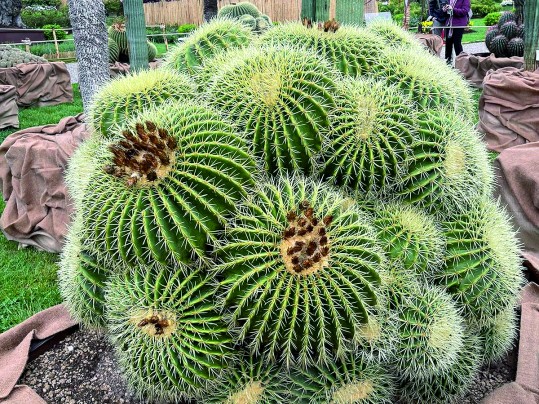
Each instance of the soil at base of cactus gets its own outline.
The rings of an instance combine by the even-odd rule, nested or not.
[[[107,403],[139,404],[143,403],[129,393],[123,380],[114,355],[112,346],[108,343],[106,335],[86,330],[82,330],[70,335],[43,354],[29,363],[26,370],[18,384],[25,384],[31,387],[49,404],[62,403],[72,404]],[[479,372],[468,393],[459,403],[464,404],[478,404],[482,398],[504,383],[515,380],[517,349],[515,348],[499,362],[490,366],[483,367]]]

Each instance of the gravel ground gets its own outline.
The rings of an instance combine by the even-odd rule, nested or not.
[[[74,63],[68,63],[66,64],[68,71],[70,75],[71,83],[72,84],[78,83],[79,79],[78,67],[78,63],[76,62]]]
[[[138,404],[143,403],[130,394],[120,374],[112,349],[104,335],[91,331],[84,330],[76,332],[69,336],[40,356],[29,363],[19,383],[29,385],[50,404],[84,404],[97,403],[110,404],[114,403],[131,404]],[[468,394],[458,404],[478,404],[483,397],[504,383],[514,380],[515,372],[515,355],[513,351],[504,362],[496,366],[485,367],[479,373]]]

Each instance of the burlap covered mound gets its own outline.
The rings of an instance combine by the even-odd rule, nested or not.
[[[15,87],[10,85],[0,85],[0,129],[8,127],[12,127],[19,128],[18,109],[16,102],[16,98],[17,96]]]
[[[17,105],[25,107],[33,105],[40,106],[50,106],[73,101],[73,92],[69,73],[64,62],[38,63],[30,63],[20,64],[14,67],[0,69],[0,84],[16,86],[17,92]]]
[[[479,88],[483,88],[483,81],[488,71],[493,70],[497,70],[506,67],[513,67],[519,69],[523,68],[524,62],[523,57],[498,58],[491,54],[487,56],[482,55],[470,54],[464,52],[457,56],[455,63],[455,67],[459,70],[467,81],[473,86]]]
[[[530,142],[539,141],[539,71],[529,72],[511,67],[506,67],[495,71],[488,72],[484,80],[484,88],[479,104],[479,121],[478,128],[480,132],[484,133],[489,149],[499,152],[507,148]]]
[[[420,42],[434,55],[439,56],[441,50],[443,46],[443,41],[441,37],[437,35],[431,34],[415,34],[416,39]]]
[[[63,175],[68,159],[81,141],[88,136],[85,125],[82,121],[83,117],[81,113],[75,117],[64,118],[58,124],[24,129],[9,136],[0,147],[0,187],[6,206],[0,220],[0,226],[8,239],[16,241],[24,245],[32,245],[50,252],[60,252],[72,211],[71,205],[63,179]]]

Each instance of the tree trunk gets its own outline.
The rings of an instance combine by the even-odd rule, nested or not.
[[[90,0],[68,0],[69,14],[72,26],[76,53],[79,67],[79,84],[85,113],[87,113],[90,102],[93,95],[109,78],[108,53],[108,38],[105,20],[105,9],[102,1]]]
[[[20,16],[20,12],[22,7],[22,0],[0,0],[0,27],[14,27],[23,28],[25,24],[23,24]]]
[[[129,51],[130,71],[148,69],[148,48],[146,36],[146,28],[144,15],[143,0],[124,0],[123,4],[125,19],[126,17],[126,29]]]
[[[406,31],[407,30],[409,29],[410,13],[410,7],[409,0],[404,0],[404,8],[403,27]]]
[[[536,57],[536,51],[539,46],[539,0],[526,0],[524,11],[525,37],[525,48],[524,53],[525,69],[529,71],[533,71],[537,68]]]
[[[204,0],[204,20],[207,21],[211,20],[212,18],[216,17],[218,11],[217,0]]]

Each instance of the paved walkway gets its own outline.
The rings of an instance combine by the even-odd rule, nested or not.
[[[463,44],[464,52],[469,53],[479,53],[488,52],[488,51],[484,42],[475,42],[477,43]],[[67,66],[71,79],[71,83],[78,83],[78,63],[68,63]],[[445,54],[445,46],[441,52],[443,58]]]

